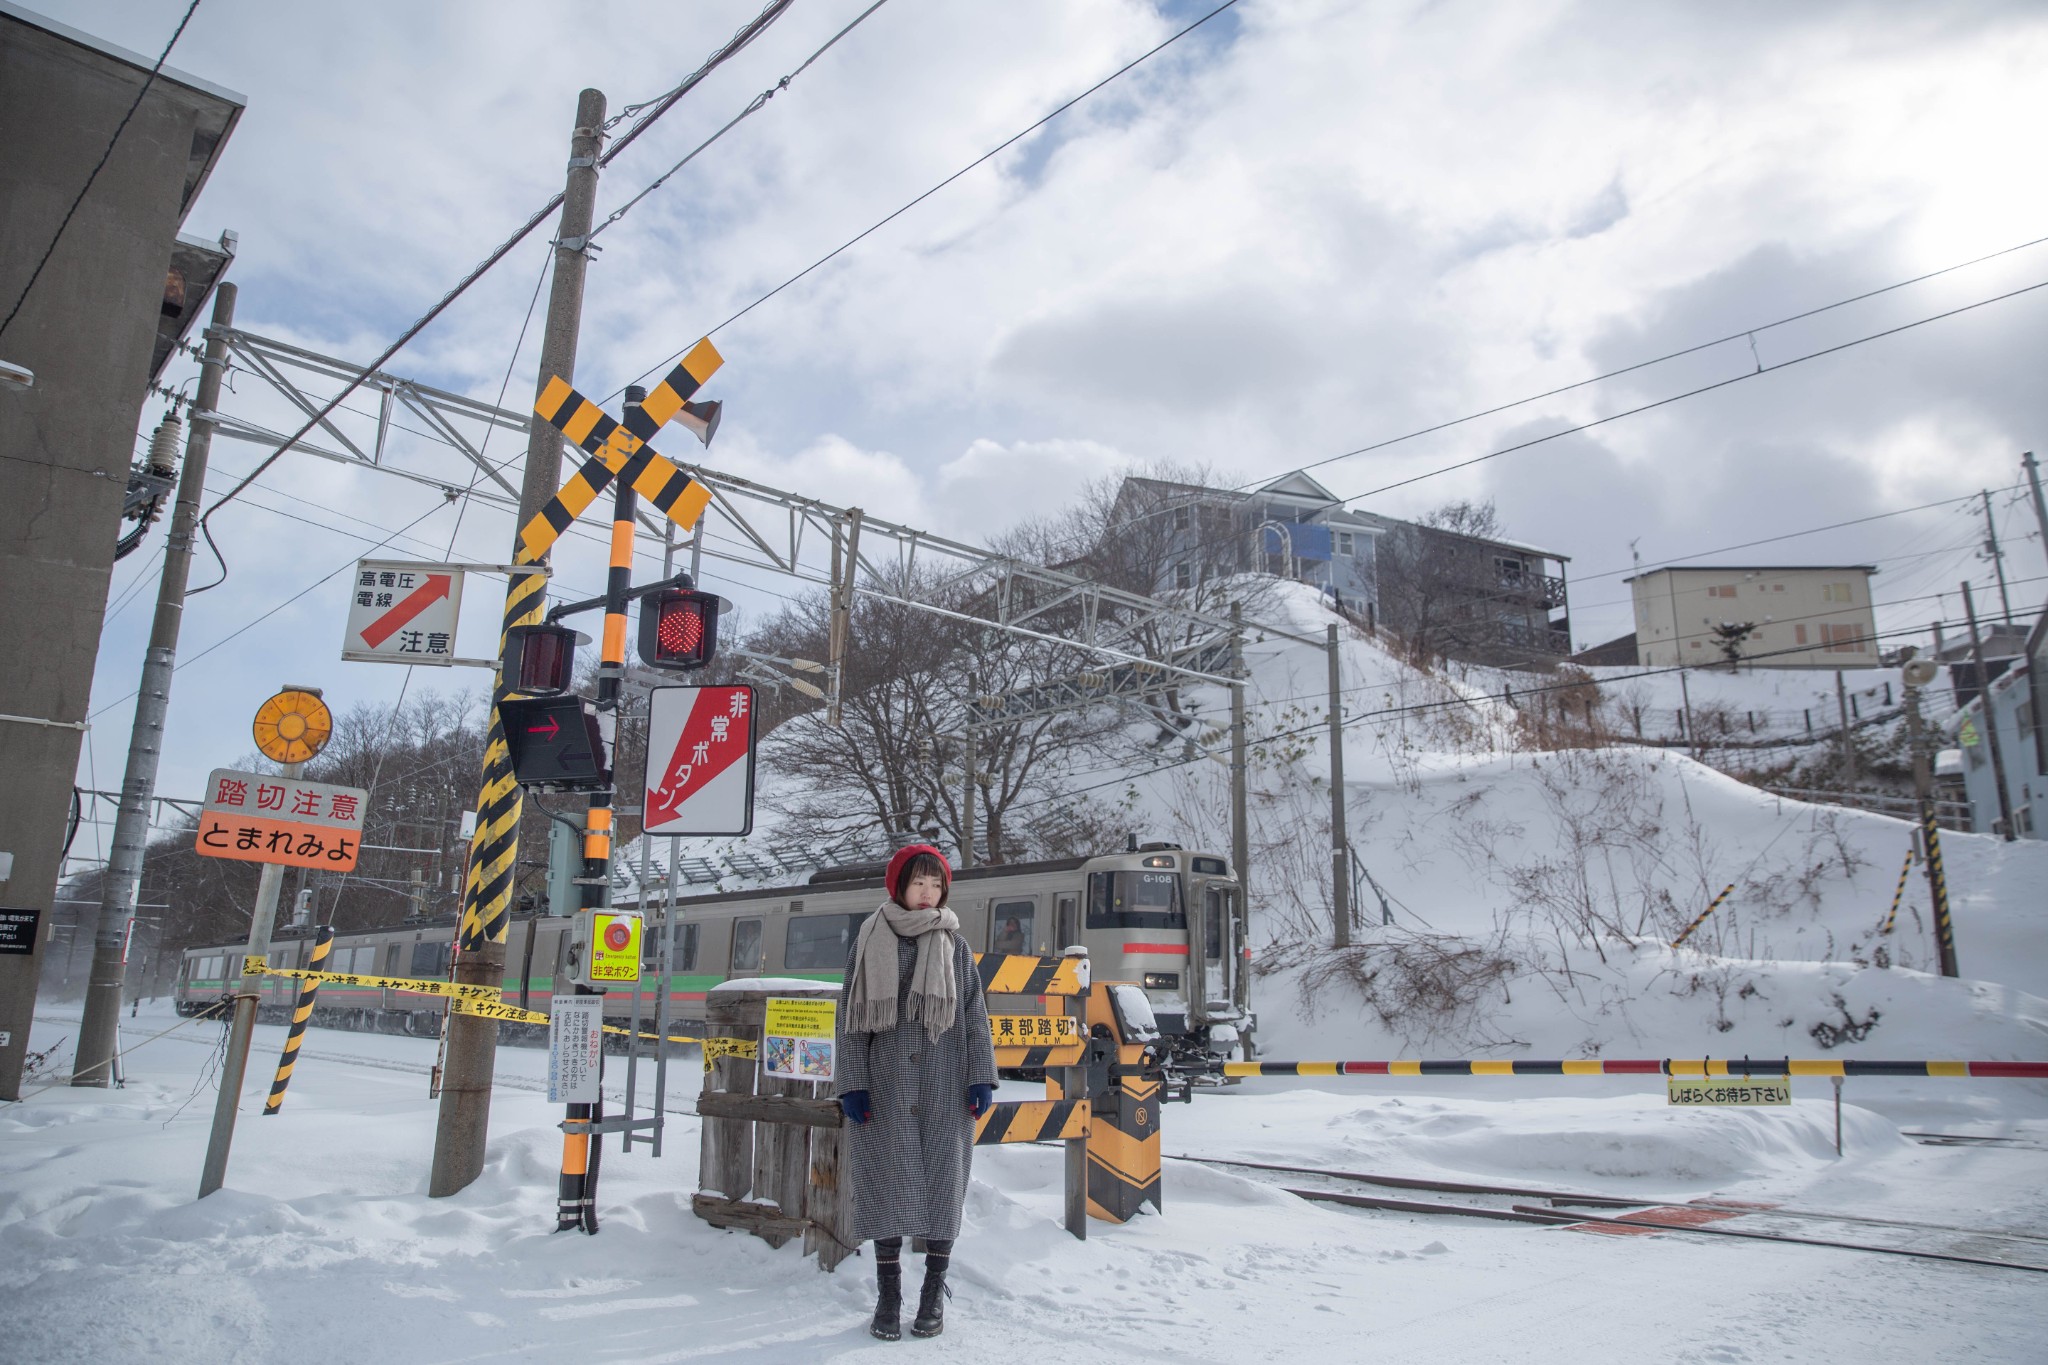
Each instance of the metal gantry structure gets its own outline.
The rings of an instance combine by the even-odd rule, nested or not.
[[[1192,682],[1230,689],[1234,732],[1243,726],[1245,676],[1241,648],[1246,631],[1334,653],[1336,643],[1269,623],[1210,613],[754,480],[700,465],[688,470],[713,496],[688,546],[693,570],[700,558],[788,577],[828,590],[831,615],[830,658],[821,662],[745,655],[742,673],[764,683],[822,694],[831,718],[839,713],[848,617],[857,596],[1074,651],[1080,656],[1071,671],[998,695],[978,699],[963,723],[979,728],[1107,702],[1157,718],[1156,699],[1166,688]],[[381,473],[517,514],[520,492],[506,472],[525,452],[493,461],[486,448],[493,431],[527,440],[533,422],[523,413],[231,326],[208,330],[224,344],[233,370],[261,379],[302,421],[326,406],[321,387],[358,381],[366,406],[343,405],[317,424],[325,440],[302,439],[293,449],[355,469]],[[203,414],[221,437],[277,448],[284,434],[246,416],[215,410]],[[418,460],[415,438],[458,453],[472,469],[464,483],[434,472]],[[664,521],[642,509],[637,517],[650,545],[672,556],[678,547]],[[1245,782],[1243,737],[1233,735],[1233,788]],[[897,586],[912,583],[957,605],[918,600]],[[1332,883],[1341,921],[1349,887],[1347,870]],[[1332,671],[1331,715],[1341,726],[1341,702]],[[1234,825],[1242,822],[1243,794],[1233,791]],[[1247,845],[1241,830],[1234,853],[1241,868]]]

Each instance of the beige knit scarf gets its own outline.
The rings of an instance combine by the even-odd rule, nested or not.
[[[858,940],[853,978],[847,983],[845,1027],[851,1032],[878,1033],[897,1027],[899,983],[898,939],[915,938],[917,950],[906,1007],[907,1022],[922,1022],[928,1037],[935,1042],[956,1019],[959,997],[954,963],[953,936],[960,924],[952,909],[909,910],[889,900],[862,927]]]

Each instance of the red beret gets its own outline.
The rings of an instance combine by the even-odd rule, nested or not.
[[[889,861],[885,875],[885,887],[892,900],[899,897],[899,880],[910,862],[920,854],[927,854],[937,860],[941,866],[944,884],[949,890],[952,871],[946,857],[935,847],[924,844],[913,844],[900,848]]]

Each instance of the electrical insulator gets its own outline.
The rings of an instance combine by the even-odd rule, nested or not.
[[[153,434],[147,458],[148,472],[159,477],[169,477],[176,472],[178,450],[182,436],[182,420],[173,412],[166,414]]]

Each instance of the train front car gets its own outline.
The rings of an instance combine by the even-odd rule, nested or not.
[[[1089,859],[1084,865],[1084,935],[1095,979],[1137,982],[1149,998],[1162,1033],[1172,1041],[1171,1065],[1190,1073],[1205,1072],[1210,1060],[1240,1050],[1250,1058],[1255,1020],[1249,1006],[1249,957],[1241,888],[1224,857],[1155,842],[1124,853]]]

